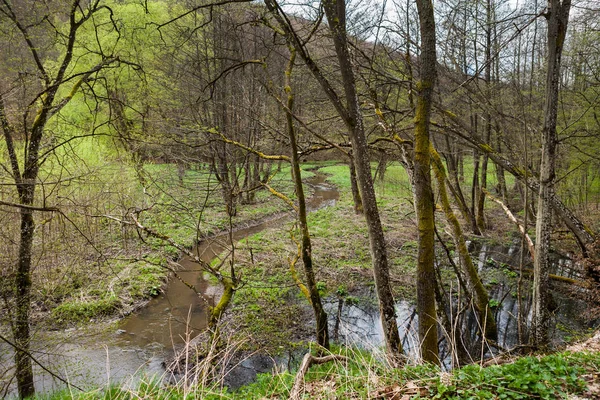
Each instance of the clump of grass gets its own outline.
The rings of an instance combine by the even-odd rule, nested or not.
[[[94,299],[76,300],[65,301],[61,304],[52,310],[52,316],[55,322],[61,325],[65,325],[73,323],[78,323],[87,322],[91,319],[104,316],[110,316],[119,308],[120,304],[119,299],[113,296],[108,296]]]

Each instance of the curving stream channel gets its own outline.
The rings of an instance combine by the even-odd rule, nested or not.
[[[220,297],[220,287],[210,284],[203,276],[196,263],[185,256],[179,262],[183,269],[177,273],[187,283],[193,284],[198,292],[202,293],[204,300],[178,279],[172,278],[163,293],[150,301],[141,309],[131,314],[119,322],[117,327],[108,332],[101,326],[62,332],[38,332],[32,344],[32,352],[41,363],[74,385],[85,388],[105,386],[110,383],[135,384],[140,374],[161,376],[165,371],[163,361],[188,338],[192,338],[207,326],[206,301],[214,304]],[[306,203],[310,211],[334,205],[340,194],[332,185],[325,183],[326,176],[318,172],[306,181],[313,189],[313,195]],[[195,250],[203,261],[210,262],[226,248],[230,239],[229,234],[225,233],[202,241]],[[290,220],[291,213],[281,213],[258,224],[235,230],[232,235],[233,240],[237,241],[266,229],[278,226]],[[47,392],[61,388],[66,385],[34,365],[37,393]],[[0,372],[12,365],[12,350],[0,343]],[[259,357],[247,362],[260,364],[255,366],[247,366],[249,370],[270,368],[270,364]],[[7,397],[16,396],[16,389],[13,383]],[[242,371],[238,386],[249,379]],[[0,389],[4,386],[0,375]]]
[[[135,384],[140,374],[161,376],[165,371],[163,361],[187,338],[192,338],[205,327],[207,322],[206,301],[212,305],[220,298],[219,287],[209,283],[192,260],[184,258],[179,262],[184,269],[178,273],[183,280],[194,285],[203,296],[204,301],[178,279],[171,279],[164,293],[153,299],[144,307],[120,321],[111,331],[94,332],[94,327],[57,333],[40,333],[33,345],[36,358],[78,387],[101,387],[110,383]],[[517,305],[515,294],[515,281],[506,267],[518,265],[520,255],[518,247],[484,245],[473,245],[470,250],[485,281],[492,284],[489,295],[499,306],[495,314],[499,330],[499,344],[508,349],[518,342],[516,325]],[[333,340],[380,351],[383,339],[378,307],[372,289],[366,287],[358,295],[362,300],[358,303],[332,296],[324,301],[330,319],[329,324]],[[592,327],[581,317],[586,305],[567,296],[553,291],[556,304],[553,339],[560,341],[566,336]],[[274,364],[273,358],[258,355],[243,360],[224,382],[233,388],[251,382],[257,373],[270,370]],[[418,319],[413,304],[401,299],[397,304],[398,322],[406,351],[414,356],[418,344],[416,329]],[[325,183],[325,175],[317,173],[306,182],[314,188],[314,194],[309,201],[308,208],[312,211],[335,204],[340,194],[335,188]],[[202,241],[195,250],[205,262],[209,262],[228,247],[229,233]],[[277,227],[291,218],[290,213],[278,215],[261,223],[234,231],[232,240],[237,241],[268,228]],[[64,387],[63,383],[59,382],[43,371],[36,367],[36,388],[40,393]],[[463,336],[476,338],[477,322],[473,313],[466,313],[460,324]],[[571,261],[558,257],[554,264],[554,273],[564,276],[577,278]],[[11,350],[0,345],[0,363],[4,366],[12,363]],[[441,353],[447,367],[451,367],[442,343]],[[475,342],[473,354],[480,354]],[[529,300],[526,300],[524,313],[528,311]]]

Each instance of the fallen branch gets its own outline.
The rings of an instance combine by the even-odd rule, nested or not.
[[[316,357],[309,353],[307,353],[304,357],[300,367],[296,375],[293,387],[292,388],[289,399],[292,400],[298,400],[302,398],[302,394],[301,392],[303,388],[304,378],[309,369],[313,365],[318,365],[326,363],[334,360],[341,361],[346,361],[349,359],[346,357],[341,355],[333,354],[321,357]]]
[[[535,249],[534,243],[528,234],[527,234],[523,225],[521,225],[514,215],[506,205],[499,199],[490,194],[484,187],[482,190],[488,198],[499,204],[503,209],[507,215],[510,220],[518,226],[519,230],[526,240],[527,242],[530,255],[532,261],[534,261]]]
[[[589,288],[589,286],[587,282],[554,274],[549,274],[549,279],[553,281],[565,283],[577,286],[584,288]],[[534,272],[533,269],[524,268],[522,273],[533,276]]]
[[[581,287],[582,288],[589,289],[589,284],[585,281],[554,274],[549,274],[549,280],[557,282],[565,283]],[[534,272],[533,269],[527,268],[522,268],[522,274],[529,276],[533,276]],[[513,265],[507,264],[502,265],[512,271],[519,272],[521,269]]]

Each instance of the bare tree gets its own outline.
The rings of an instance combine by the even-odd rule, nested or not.
[[[14,206],[20,210],[20,230],[18,244],[18,256],[13,285],[14,310],[12,314],[11,323],[15,347],[15,358],[16,374],[19,397],[24,398],[32,396],[35,392],[30,347],[30,320],[32,275],[32,247],[35,235],[35,211],[58,211],[47,205],[36,205],[36,189],[40,183],[38,179],[40,168],[49,153],[42,150],[48,121],[63,109],[86,82],[90,81],[103,69],[120,61],[114,54],[100,54],[96,66],[82,70],[75,68],[76,60],[74,56],[78,31],[98,12],[112,13],[110,9],[99,0],[84,3],[79,0],[72,0],[65,15],[67,28],[64,32],[56,30],[47,14],[52,11],[36,8],[40,13],[28,13],[23,6],[4,0],[0,5],[0,19],[12,26],[21,41],[19,45],[26,49],[33,71],[21,70],[25,77],[31,72],[35,78],[27,82],[15,80],[13,88],[3,89],[0,95],[0,118],[9,164],[9,168],[18,200]],[[11,113],[9,94],[20,91],[19,84],[31,85],[37,90],[30,96],[30,89],[25,91],[27,104],[17,116]],[[48,68],[45,63],[46,54],[43,49],[49,50],[50,46],[46,46],[44,34],[48,34],[47,28],[59,39],[54,45],[61,55],[56,68]]]
[[[419,316],[419,338],[421,345],[421,355],[424,361],[439,364],[437,336],[437,323],[435,303],[435,283],[436,279],[434,264],[434,231],[435,227],[434,210],[435,206],[431,184],[430,159],[430,124],[433,94],[437,74],[436,67],[437,62],[436,51],[436,34],[433,5],[430,0],[418,0],[417,4],[419,16],[421,37],[420,72],[419,82],[417,86],[417,99],[415,120],[414,176],[413,180],[416,212],[418,221],[419,239],[417,273],[417,308]]]
[[[346,26],[346,6],[344,1],[324,1],[323,5],[339,65],[344,95],[344,101],[340,96],[307,51],[306,46],[296,33],[288,17],[277,1],[269,0],[265,3],[292,47],[294,47],[333,105],[345,124],[350,138],[364,213],[369,233],[370,249],[376,288],[387,349],[391,359],[398,359],[402,351],[396,318],[394,301],[390,283],[388,259],[385,240],[377,206],[371,173],[368,149],[364,129],[362,113],[359,107],[355,76],[348,45]]]

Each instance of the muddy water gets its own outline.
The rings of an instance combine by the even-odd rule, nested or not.
[[[203,299],[199,297],[179,279],[172,279],[164,293],[151,301],[146,307],[126,318],[119,328],[125,331],[122,335],[125,341],[141,346],[157,343],[168,348],[183,343],[186,337],[193,336],[206,327],[207,319],[207,305],[214,306],[221,296],[220,287],[210,284],[205,278],[195,262],[187,256],[180,261],[183,270],[177,274],[186,282],[193,285],[203,295]],[[289,214],[269,219],[263,223],[234,231],[231,236],[226,234],[202,241],[195,250],[199,258],[209,263],[226,249],[231,248],[231,241],[235,242],[266,229],[280,225],[289,218]],[[317,174],[306,182],[315,190],[307,205],[310,211],[333,205],[339,197],[338,191],[330,185],[325,183],[325,175]]]
[[[179,345],[187,338],[192,338],[207,325],[207,305],[213,305],[220,298],[219,287],[210,284],[199,270],[198,265],[188,258],[183,258],[180,262],[182,269],[178,274],[185,282],[191,284],[203,295],[202,299],[178,279],[171,279],[164,293],[153,299],[142,309],[130,315],[108,330],[92,326],[84,330],[50,333],[40,333],[32,345],[33,353],[38,360],[74,385],[85,388],[104,386],[110,383],[135,384],[141,374],[161,376],[165,372],[162,362]],[[194,250],[203,261],[210,262],[230,246],[231,241],[235,242],[265,229],[283,224],[293,216],[289,212],[272,217],[259,224],[236,230],[230,235],[224,234],[202,241]],[[310,211],[333,205],[339,197],[338,190],[325,183],[326,176],[318,173],[306,182],[315,190],[307,205]],[[241,362],[241,371],[246,374],[236,379],[238,384],[246,383],[259,371],[273,365],[258,357]],[[41,393],[65,387],[63,383],[57,381],[36,367],[36,389]],[[0,374],[12,365],[12,350],[0,343]],[[8,397],[17,395],[13,384]],[[4,386],[0,379],[0,389]]]

